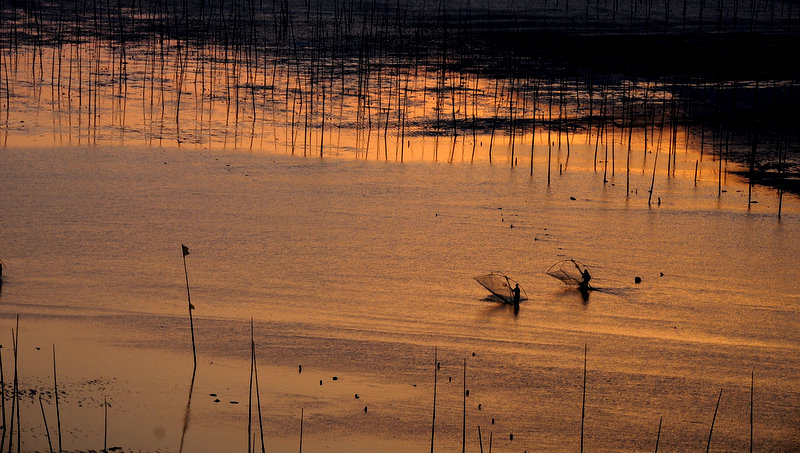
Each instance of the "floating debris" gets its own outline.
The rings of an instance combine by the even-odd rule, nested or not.
[[[637,284],[641,283],[642,279],[640,278],[642,277],[636,276],[634,280],[636,284]]]

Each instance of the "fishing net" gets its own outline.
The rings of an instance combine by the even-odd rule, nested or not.
[[[560,280],[570,286],[579,286],[583,280],[583,272],[588,269],[585,265],[572,259],[560,261],[554,264],[548,269],[546,273],[551,276]]]
[[[483,286],[493,294],[508,303],[513,303],[513,288],[519,283],[500,272],[494,272],[489,274],[473,277],[477,282]],[[520,287],[520,300],[524,300],[527,298],[524,290]]]

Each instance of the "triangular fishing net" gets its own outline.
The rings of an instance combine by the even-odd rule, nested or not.
[[[546,273],[551,276],[560,280],[570,286],[579,286],[583,280],[583,272],[588,269],[585,265],[572,259],[560,261],[554,264],[548,269]]]
[[[500,272],[494,272],[489,274],[474,277],[475,280],[496,296],[508,303],[513,303],[513,287],[519,283]],[[527,299],[524,290],[520,287],[520,300]]]

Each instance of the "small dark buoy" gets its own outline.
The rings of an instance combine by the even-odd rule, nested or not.
[[[513,441],[513,432],[509,437],[510,441]]]
[[[469,397],[469,389],[467,389],[465,393],[466,396]]]
[[[482,405],[480,404],[478,404],[478,410],[480,411],[482,409]]]
[[[474,352],[472,352],[472,357],[475,357],[476,355],[476,353]]]
[[[360,398],[358,394],[356,393],[354,397],[356,398],[354,399],[359,399]]]
[[[302,365],[299,365],[298,368],[298,372],[301,373],[302,373]]]
[[[216,403],[219,403],[220,401],[220,399],[216,398],[218,399],[214,399],[215,404]]]
[[[209,396],[213,397],[217,397],[217,394],[215,393],[210,393]]]
[[[230,401],[230,404],[239,404],[238,401]]]
[[[636,285],[637,284],[641,283],[642,280],[641,279],[639,276],[636,276],[634,281],[635,281]]]
[[[319,382],[320,387],[321,386],[323,385],[323,381],[321,379]]]
[[[367,413],[368,409],[366,405],[364,408],[364,412]]]
[[[514,226],[513,223],[512,225],[511,223],[510,228],[512,228],[513,230]]]
[[[571,195],[570,200],[575,201],[576,199],[576,198],[572,196]]]
[[[657,197],[657,205],[660,206],[661,204],[661,198],[659,197]]]
[[[448,382],[452,382],[452,377],[448,377]]]
[[[37,347],[34,349],[39,350],[40,350],[40,347]]]
[[[660,276],[663,277],[664,275],[664,273],[662,272],[660,272]]]
[[[493,425],[495,424],[495,420],[493,417],[491,420],[491,424]]]
[[[333,381],[337,381],[338,379],[338,377],[337,376],[333,376],[332,379]]]
[[[441,363],[439,362],[437,362],[437,369],[441,369],[440,368]]]

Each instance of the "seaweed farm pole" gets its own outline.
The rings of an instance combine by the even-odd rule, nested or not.
[[[53,453],[52,443],[51,441],[50,434],[44,409],[43,406],[41,392],[39,395],[40,410],[41,409],[43,420],[44,425],[50,453]]]
[[[462,411],[462,453],[466,452],[465,451],[466,433],[466,380],[466,358],[464,358],[463,377],[462,402],[463,400]]]
[[[752,453],[753,449],[753,411],[754,389],[754,371],[751,371],[751,381],[750,404],[750,434],[749,449],[750,453]]]
[[[433,406],[432,424],[431,431],[431,453],[435,452],[434,451],[434,438],[435,426],[436,404],[436,397],[438,374],[438,347],[435,347],[434,379]]]
[[[104,443],[103,452],[107,452],[107,434],[108,420],[107,407],[108,409],[107,401],[106,397],[104,397]]]
[[[189,312],[191,335],[192,340],[193,360],[193,375],[196,370],[196,351],[192,312],[194,308],[191,302],[188,278],[188,272],[186,262],[186,257],[189,253],[189,249],[185,245],[181,244],[182,250],[183,262],[185,273],[186,284]]]
[[[304,414],[304,410],[301,406],[301,414],[300,433],[300,441],[299,452],[302,453],[303,433],[303,424]]]
[[[718,409],[721,398],[722,393],[722,389],[721,387],[720,391],[714,414],[712,421],[708,438],[707,445],[706,453],[708,453],[710,448],[711,439],[714,425]]]
[[[250,441],[252,434],[252,396],[253,388],[254,366],[254,343],[253,322],[253,318],[251,318],[251,351],[250,349],[251,362],[249,380],[248,407],[248,422],[247,426],[248,430],[247,432],[248,446],[248,453],[251,453],[253,449]]]
[[[580,448],[580,452],[583,453],[584,449],[584,430],[585,408],[586,384],[587,355],[588,347],[586,343],[585,345],[584,361],[583,386],[582,406],[581,419],[581,429]]]
[[[57,421],[57,431],[58,449],[59,453],[61,452],[62,448],[62,441],[61,430],[60,415],[58,397],[58,392],[56,370],[56,357],[55,346],[53,343],[53,365],[54,387],[55,402]],[[0,370],[1,373],[1,367]]]
[[[0,354],[0,409],[2,412],[2,438],[0,438],[0,453],[4,450],[5,439],[6,429],[6,421],[5,398],[5,386],[3,369],[2,362],[2,354]],[[0,348],[0,352],[2,351]]]
[[[660,435],[662,426],[663,417],[661,417],[659,423],[659,425],[655,449],[654,453],[657,453],[660,439]]]
[[[478,425],[477,430],[478,428],[479,442],[480,452],[483,453],[482,435],[481,432],[480,425]]]

